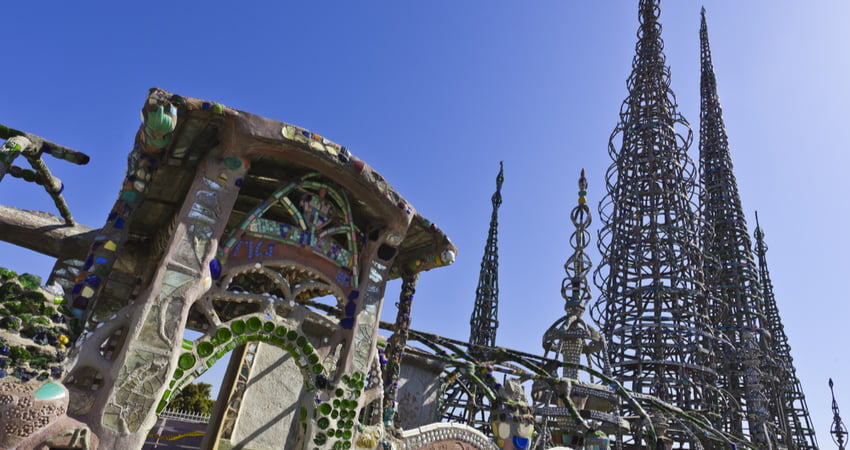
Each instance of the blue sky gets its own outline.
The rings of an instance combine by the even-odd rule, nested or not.
[[[80,223],[101,226],[118,193],[147,89],[156,86],[182,95],[201,98],[307,128],[345,146],[376,169],[425,216],[440,226],[461,250],[455,265],[422,275],[413,308],[413,328],[466,340],[499,160],[505,160],[504,202],[500,211],[500,345],[539,354],[542,332],[563,312],[559,289],[571,231],[568,215],[576,200],[576,179],[581,168],[586,168],[597,229],[599,223],[596,205],[604,193],[603,175],[610,164],[606,146],[627,88],[638,24],[636,2],[434,0],[429,2],[245,2],[237,9],[232,2],[12,2],[5,6],[4,61],[0,122],[88,153],[93,161],[83,168],[48,159],[48,166],[65,181],[67,202]],[[768,257],[779,306],[821,445],[829,448],[830,402],[827,378],[833,376],[840,401],[850,412],[850,333],[846,281],[850,273],[847,199],[847,107],[850,103],[850,3],[844,2],[705,1],[718,86],[743,204],[754,229],[753,210],[758,210],[770,249]],[[699,138],[699,2],[667,1],[661,6],[665,50],[680,108]],[[48,196],[36,186],[8,177],[0,185],[0,204],[56,212]],[[0,243],[0,265],[45,276],[53,261]],[[398,285],[389,290],[383,319],[393,321]]]

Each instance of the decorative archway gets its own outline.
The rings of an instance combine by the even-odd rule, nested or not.
[[[356,419],[359,408],[358,400],[368,388],[370,375],[357,372],[342,376],[335,382],[339,354],[335,350],[340,343],[304,332],[303,326],[312,306],[309,298],[329,294],[341,302],[343,291],[323,276],[307,267],[287,260],[268,260],[263,263],[245,264],[228,267],[231,271],[221,278],[221,287],[215,287],[197,302],[190,317],[198,328],[202,327],[201,321],[205,321],[206,332],[194,341],[183,340],[183,351],[177,355],[177,366],[168,387],[157,407],[157,412],[161,412],[168,404],[169,397],[193,381],[231,350],[243,345],[253,346],[247,353],[256,352],[256,343],[265,343],[288,352],[301,375],[300,381],[289,380],[293,387],[302,391],[302,396],[321,399],[322,403],[302,402],[297,411],[297,434],[302,439],[309,436],[317,446],[349,442],[355,431]],[[339,329],[338,323],[328,316],[314,314],[312,319],[322,321],[323,326],[330,331]],[[257,308],[239,309],[242,305],[253,305]]]
[[[254,313],[236,318],[217,327],[211,333],[203,335],[194,341],[184,340],[183,351],[178,357],[177,367],[167,390],[157,408],[158,413],[165,408],[171,392],[177,392],[202,374],[224,355],[238,346],[255,341],[268,343],[286,351],[291,355],[301,371],[307,391],[313,390],[315,376],[325,373],[320,357],[311,338],[302,332],[298,323],[291,319],[263,313]]]
[[[344,191],[323,180],[320,174],[311,172],[278,189],[248,213],[223,242],[215,258],[211,263],[211,275],[218,280],[226,265],[237,263],[261,263],[272,259],[292,258],[293,248],[301,249],[318,257],[311,266],[333,280],[344,291],[346,297],[359,286],[360,255],[362,245],[365,239],[354,222],[351,206]]]

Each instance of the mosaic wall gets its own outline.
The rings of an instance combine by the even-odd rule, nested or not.
[[[76,329],[70,325],[72,317],[60,288],[56,286],[43,287],[39,277],[28,274],[19,274],[0,267],[0,448],[27,448],[46,441],[55,444],[61,443],[68,448],[88,448],[92,443],[88,427],[67,417],[69,397],[61,382],[66,372],[68,346],[76,335]]]
[[[67,346],[77,335],[70,323],[71,315],[61,291],[58,287],[42,288],[40,278],[29,274],[18,275],[12,271],[0,267],[0,380],[10,377],[24,383],[33,380],[41,381],[61,379],[65,371],[64,364],[68,351]]]

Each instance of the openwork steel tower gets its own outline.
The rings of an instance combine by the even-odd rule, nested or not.
[[[501,189],[504,179],[502,162],[500,162],[500,169],[496,179],[496,189],[491,199],[493,207],[487,240],[481,266],[474,307],[470,323],[469,354],[477,358],[486,358],[487,354],[495,345],[496,333],[498,326],[498,209],[502,202]],[[441,399],[439,413],[442,421],[468,424],[487,434],[491,433],[488,417],[490,404],[486,396],[480,390],[480,386],[474,381],[475,374],[464,370],[455,370],[445,377],[446,381],[441,390]]]
[[[764,233],[760,226],[756,214],[756,229],[754,234],[756,242],[756,253],[758,257],[759,277],[764,303],[766,326],[772,337],[770,348],[771,354],[777,366],[776,378],[777,382],[776,392],[772,399],[771,410],[776,411],[775,419],[783,435],[782,440],[789,449],[818,449],[817,441],[800,381],[797,377],[787,336],[784,330],[775,297],[766,259],[767,246],[764,241]]]
[[[640,24],[632,72],[628,80],[629,95],[620,109],[620,120],[609,141],[609,153],[614,161],[606,174],[607,194],[600,204],[601,228],[599,245],[602,261],[594,276],[601,293],[592,313],[607,341],[613,376],[634,392],[654,395],[677,406],[689,409],[715,423],[719,420],[718,391],[713,387],[717,378],[715,359],[721,345],[707,316],[699,219],[696,210],[695,166],[686,153],[693,137],[688,123],[677,111],[675,95],[670,88],[670,70],[665,64],[658,0],[641,0],[639,4]],[[657,414],[653,420],[660,437],[678,448],[699,446],[698,438],[685,424]],[[641,445],[643,436],[638,433],[631,436],[631,444]]]
[[[470,322],[470,340],[471,347],[475,352],[475,345],[486,347],[495,346],[496,334],[498,324],[498,210],[502,202],[501,189],[504,179],[502,162],[500,162],[500,170],[496,180],[496,189],[491,199],[493,207],[487,240],[482,260],[474,308]]]
[[[755,444],[766,446],[772,439],[766,422],[769,418],[762,371],[766,357],[763,346],[767,345],[768,337],[761,327],[764,318],[761,309],[762,300],[751,243],[734,173],[716,82],[709,43],[704,7],[701,14],[700,40],[701,48],[701,80],[700,153],[701,209],[706,223],[703,232],[703,242],[706,254],[705,267],[707,284],[717,304],[710,308],[716,325],[736,347],[721,360],[719,385],[735,398],[735,405],[741,405],[741,411],[734,405],[724,412],[722,425],[726,431],[741,435],[748,435]],[[743,423],[747,417],[748,427]]]

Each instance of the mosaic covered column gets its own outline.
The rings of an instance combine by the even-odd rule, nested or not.
[[[398,309],[394,332],[390,337],[387,344],[386,356],[387,362],[384,375],[385,396],[384,401],[384,421],[386,426],[391,426],[393,418],[395,414],[401,363],[404,356],[404,349],[406,345],[411,318],[410,318],[412,303],[418,279],[418,274],[404,274],[403,283],[399,301],[396,305]]]
[[[239,181],[247,168],[247,159],[217,154],[211,155],[203,162],[180,212],[173,233],[151,284],[138,298],[128,314],[126,337],[123,348],[104,375],[103,382],[89,416],[102,418],[93,425],[103,444],[111,448],[138,448],[144,440],[147,429],[152,425],[156,407],[177,365],[177,356],[183,342],[183,331],[190,306],[211,286],[210,263],[215,253],[216,243],[227,222],[219,218],[227,217],[235,202]],[[95,349],[82,349],[90,352]]]

